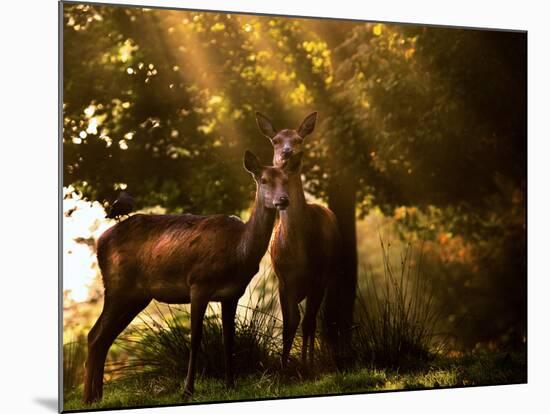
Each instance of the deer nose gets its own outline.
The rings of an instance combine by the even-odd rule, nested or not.
[[[289,203],[289,200],[287,196],[281,196],[274,204],[276,208],[280,210],[284,210],[288,207]]]
[[[282,154],[283,158],[288,158],[292,155],[293,151],[292,148],[291,148],[288,147],[283,149]]]

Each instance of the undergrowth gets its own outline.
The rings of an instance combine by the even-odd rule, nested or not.
[[[401,254],[399,265],[396,269],[390,258],[390,244],[385,245],[380,238],[381,249],[383,257],[383,277],[376,283],[372,274],[367,273],[363,279],[365,286],[364,290],[358,289],[355,317],[357,325],[353,337],[354,345],[360,364],[375,365],[380,367],[407,368],[425,364],[441,351],[445,344],[445,340],[435,341],[435,329],[441,315],[434,302],[434,289],[428,278],[422,271],[422,247],[414,257],[414,250],[409,243]]]

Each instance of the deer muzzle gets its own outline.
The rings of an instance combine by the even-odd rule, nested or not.
[[[274,203],[275,207],[279,210],[284,210],[288,207],[289,203],[289,200],[287,196],[280,196]]]

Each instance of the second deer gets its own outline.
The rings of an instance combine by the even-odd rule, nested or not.
[[[287,364],[290,351],[300,320],[299,303],[307,298],[305,313],[302,322],[302,363],[313,362],[314,343],[316,330],[316,318],[328,284],[337,277],[338,255],[340,236],[335,215],[330,210],[320,205],[306,202],[300,174],[300,168],[293,168],[293,173],[289,175],[289,194],[293,202],[287,210],[279,212],[279,220],[275,228],[270,251],[273,265],[279,284],[279,293],[283,318],[283,341],[282,364],[284,368]],[[268,118],[257,112],[256,119],[260,130],[270,141],[274,149],[273,164],[280,167],[293,166],[295,155],[302,154],[302,145],[304,138],[313,132],[316,122],[317,112],[312,113],[305,118],[298,129],[284,129],[277,132]]]

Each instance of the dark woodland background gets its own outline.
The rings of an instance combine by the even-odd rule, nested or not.
[[[63,128],[64,186],[88,201],[97,201],[108,208],[122,187],[129,190],[141,210],[159,206],[168,212],[246,214],[252,200],[253,182],[242,166],[242,153],[249,148],[267,164],[273,155],[270,143],[258,132],[253,112],[260,111],[271,118],[276,128],[296,128],[305,115],[315,110],[319,112],[315,133],[306,139],[305,188],[311,198],[328,205],[337,215],[348,254],[345,265],[347,274],[358,277],[359,291],[366,285],[370,267],[380,267],[379,223],[384,223],[397,242],[423,254],[423,268],[440,313],[437,330],[446,334],[453,350],[517,350],[525,347],[527,298],[526,243],[526,165],[527,159],[526,90],[526,33],[342,21],[65,4],[63,20]]]

